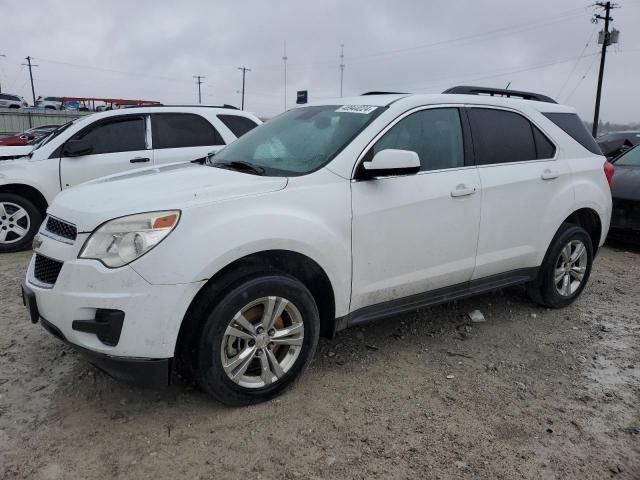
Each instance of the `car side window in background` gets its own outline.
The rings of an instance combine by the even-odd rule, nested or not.
[[[128,117],[124,118],[119,118],[106,122],[101,123],[93,128],[84,130],[75,135],[72,139],[85,139],[93,148],[92,154],[102,154],[142,150],[146,149],[145,134],[145,121],[144,117]]]
[[[420,159],[421,171],[435,170],[460,167],[464,166],[464,145],[460,115],[457,108],[438,108],[418,111],[401,120],[384,134],[374,145],[369,154],[373,156],[380,151],[387,149],[397,149],[413,151],[417,153]]]
[[[193,114],[173,113],[165,113],[161,114],[152,114],[152,121],[153,143],[153,149],[176,148],[204,146],[221,145],[225,144],[221,136],[213,126],[201,116]]]
[[[255,122],[250,119],[249,118],[237,115],[218,115],[218,117],[221,121],[236,137],[240,137],[254,128],[258,126]]]
[[[618,158],[615,162],[615,166],[635,166],[640,167],[640,147],[635,147],[624,154]]]
[[[571,113],[542,113],[546,117],[559,127],[585,148],[591,152],[598,155],[602,155],[602,151],[593,137],[589,133],[577,114]]]
[[[533,130],[530,122],[521,115],[516,113],[497,109],[469,108],[469,116],[471,123],[477,165],[497,164],[533,160],[537,159],[536,148]]]

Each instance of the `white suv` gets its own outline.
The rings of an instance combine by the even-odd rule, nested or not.
[[[0,151],[0,253],[20,250],[29,246],[45,215],[47,207],[58,192],[92,179],[147,166],[196,160],[223,147],[262,122],[255,116],[232,108],[194,107],[168,107],[159,106],[126,109],[99,113],[79,118],[57,129],[37,144],[21,158],[15,158],[20,150],[31,147],[3,147]],[[1,159],[2,151],[7,151],[7,159]]]
[[[21,96],[3,93],[0,93],[0,108],[17,108],[28,107],[28,104],[25,99]]]
[[[269,121],[217,153],[204,165],[175,165],[97,180],[60,194],[49,208],[47,220],[38,234],[22,292],[32,320],[85,353],[94,364],[117,378],[155,385],[167,382],[174,365],[219,401],[234,405],[254,403],[273,397],[293,382],[310,362],[320,335],[329,337],[348,326],[511,285],[526,284],[535,301],[554,308],[569,305],[581,293],[589,277],[594,256],[606,236],[611,212],[610,169],[573,109],[524,92],[529,100],[473,95],[467,87],[442,95],[371,95],[316,103],[291,110]]]

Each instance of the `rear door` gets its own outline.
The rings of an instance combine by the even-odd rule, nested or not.
[[[476,266],[473,279],[539,266],[551,238],[558,227],[558,214],[574,203],[573,190],[570,183],[570,170],[566,161],[558,160],[558,148],[543,131],[520,112],[490,107],[471,106],[467,109],[472,129],[475,156],[482,187],[482,212]]]
[[[74,135],[69,140],[85,140],[90,144],[92,152],[86,155],[70,157],[65,156],[65,150],[63,146],[60,162],[60,171],[61,185],[63,189],[68,188],[95,178],[151,165],[153,161],[152,154],[147,137],[147,120],[146,115],[128,115],[109,118],[95,122]]]
[[[225,143],[221,135],[211,123],[200,115],[189,113],[153,113],[151,118],[154,158],[156,164],[160,164],[184,161],[186,162],[205,157],[209,152],[216,151],[223,147]]]

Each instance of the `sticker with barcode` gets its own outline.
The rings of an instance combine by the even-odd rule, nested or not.
[[[369,114],[379,108],[375,106],[363,105],[344,105],[336,110],[336,112],[345,113],[350,113]]]

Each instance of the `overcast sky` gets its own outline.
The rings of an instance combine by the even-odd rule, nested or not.
[[[3,92],[19,93],[32,102],[24,56],[30,55],[39,66],[34,69],[36,95],[110,97],[158,100],[167,103],[197,103],[197,87],[192,75],[204,75],[203,103],[240,105],[241,73],[236,67],[247,65],[246,109],[263,116],[272,116],[284,110],[283,44],[286,40],[288,60],[287,106],[294,104],[296,90],[309,90],[309,100],[340,96],[340,44],[344,44],[344,96],[371,90],[435,93],[455,84],[476,84],[498,87],[538,91],[576,107],[584,120],[592,120],[598,67],[597,31],[603,26],[591,24],[593,0],[455,0],[440,2],[422,0],[224,1],[106,1],[80,0],[21,2],[0,0],[4,20],[0,35],[0,80]],[[618,122],[640,121],[640,0],[618,0],[622,8],[613,12],[613,26],[621,30],[620,43],[608,50],[601,119]]]

